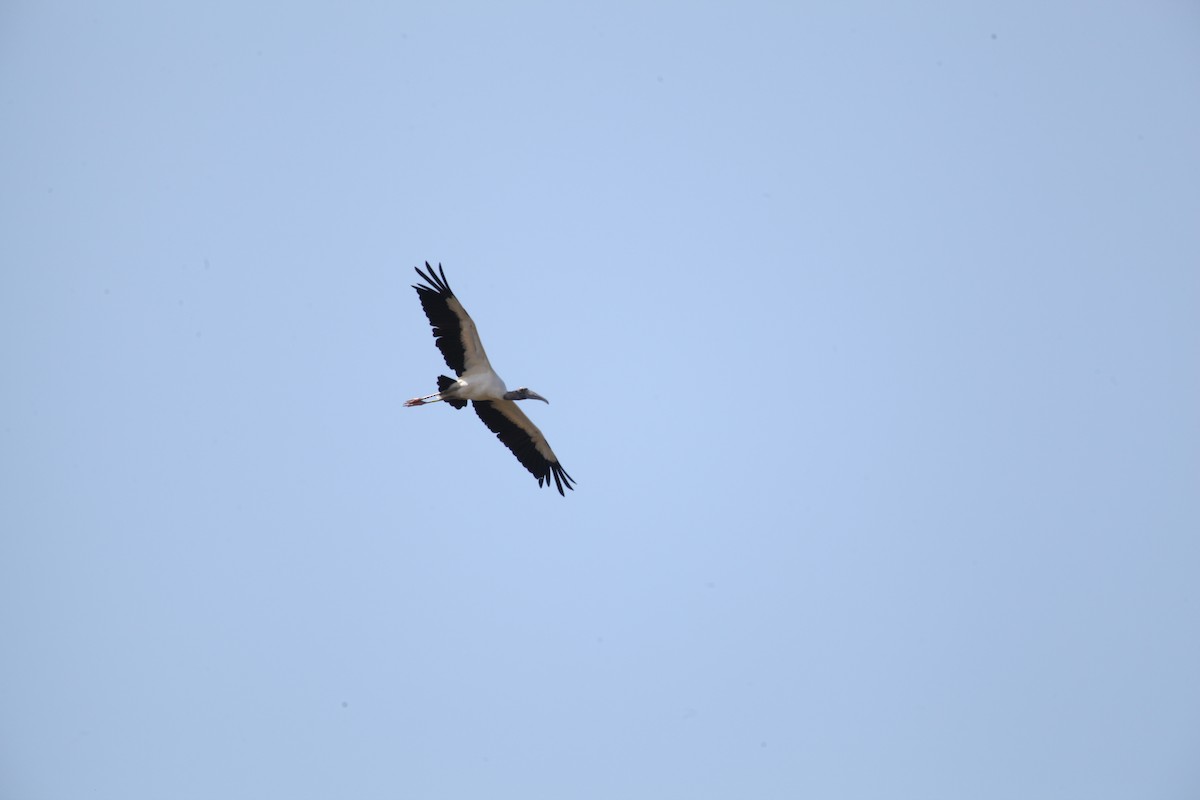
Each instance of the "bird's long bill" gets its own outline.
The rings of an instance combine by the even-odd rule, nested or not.
[[[526,392],[528,399],[537,399],[549,404],[548,400],[540,395],[532,391],[527,390]]]

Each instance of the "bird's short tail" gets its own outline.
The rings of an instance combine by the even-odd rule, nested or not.
[[[457,381],[441,374],[437,379],[437,383],[439,392],[444,392],[451,387],[455,385]],[[444,398],[447,403],[457,409],[462,409],[466,407],[468,401],[459,399]]]

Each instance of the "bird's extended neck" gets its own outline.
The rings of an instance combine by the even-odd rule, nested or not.
[[[528,399],[533,399],[540,400],[547,403],[550,402],[540,395],[525,387],[522,387],[515,390],[504,392],[503,399],[512,401]]]

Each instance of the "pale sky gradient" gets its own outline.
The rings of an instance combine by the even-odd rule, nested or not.
[[[312,798],[874,798],[1035,800],[1200,798],[1200,6],[1193,2],[759,3],[79,3],[9,2],[0,13],[0,638],[0,797],[18,800]],[[411,285],[423,261],[441,262],[503,377],[551,399],[527,408],[579,485],[565,500],[534,481],[469,410],[401,407],[445,370]]]

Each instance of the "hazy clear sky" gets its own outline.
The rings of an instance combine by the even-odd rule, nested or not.
[[[1200,11],[1193,2],[512,4],[13,2],[0,11],[0,641],[0,796],[17,799],[266,798],[1188,798],[1200,797]],[[566,499],[539,487],[469,410],[401,407],[445,370],[411,285],[423,261],[441,262],[503,377],[551,399],[528,410],[579,485]]]

